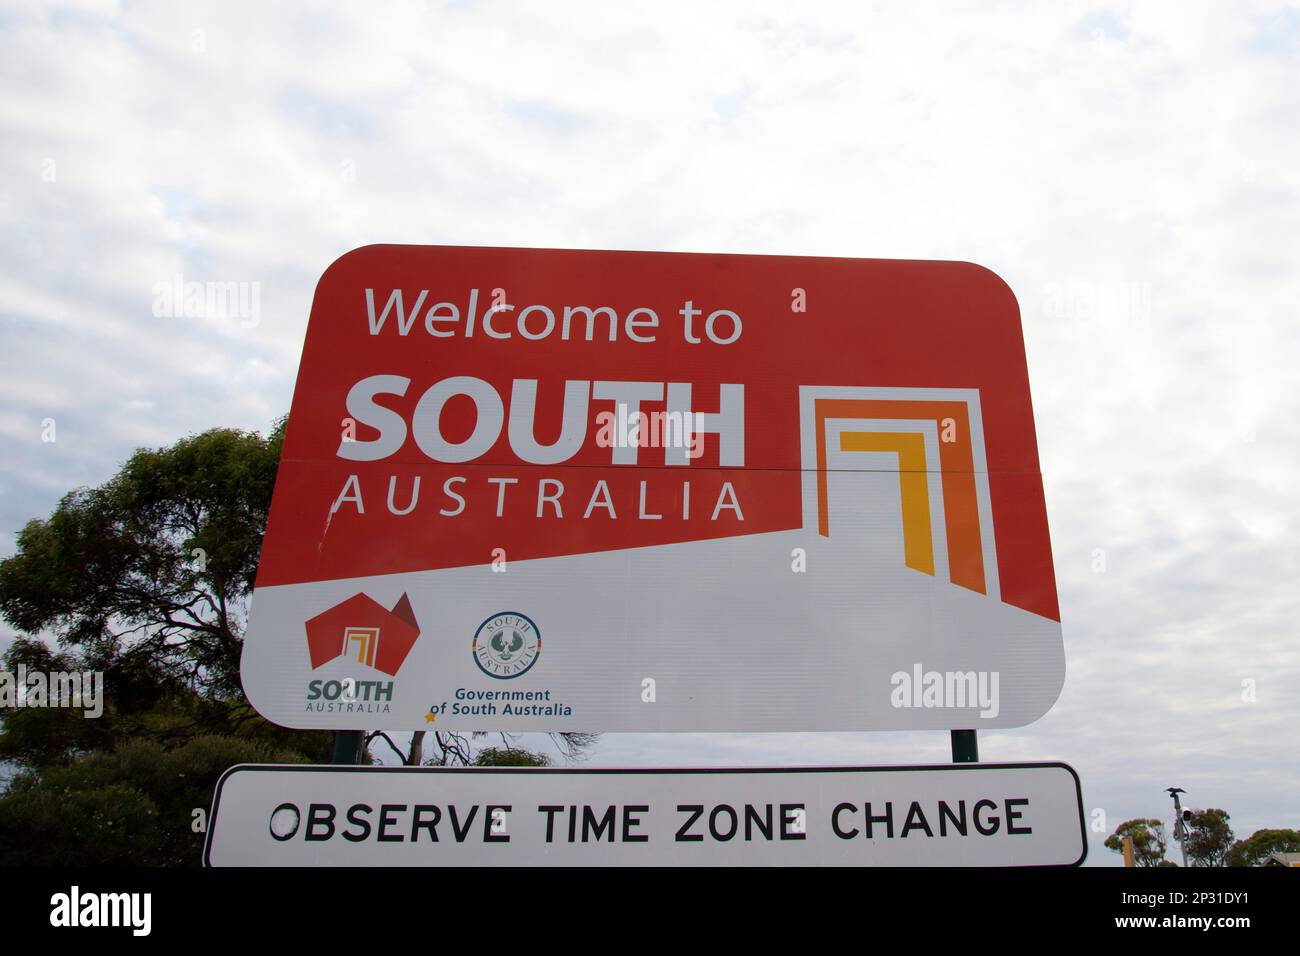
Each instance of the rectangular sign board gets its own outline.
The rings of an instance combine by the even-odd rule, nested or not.
[[[761,770],[585,770],[537,768],[401,768],[249,765],[233,767],[219,781],[210,818],[204,860],[212,866],[359,866],[632,865],[1042,866],[1079,864],[1087,853],[1079,781],[1071,767],[1059,763],[862,768],[810,768]]]
[[[243,686],[258,712],[283,725],[306,728],[594,731],[839,731],[1017,727],[1035,721],[1055,703],[1064,679],[1063,646],[1018,304],[996,275],[971,263],[458,247],[368,246],[342,256],[320,278],[312,308],[262,552],[242,661]]]

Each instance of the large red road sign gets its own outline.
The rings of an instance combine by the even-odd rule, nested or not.
[[[1065,674],[1059,616],[1018,307],[1007,285],[972,263],[448,247],[368,246],[341,257],[321,278],[314,301],[262,555],[243,661],[245,690],[261,712],[282,724],[305,727],[597,730],[859,730],[1021,726],[1044,714],[1056,699]]]

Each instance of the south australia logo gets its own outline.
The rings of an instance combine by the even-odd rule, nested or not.
[[[360,593],[306,621],[305,625],[312,669],[316,669],[331,661],[343,656],[394,677],[404,662],[420,633],[408,596],[404,594],[390,611],[364,593]]]
[[[408,596],[403,594],[391,611],[362,592],[306,621],[305,626],[311,666],[314,670],[342,658],[362,667],[392,677],[396,675],[420,634]],[[388,713],[393,699],[394,681],[378,679],[359,679],[353,675],[339,679],[312,679],[307,686],[307,710],[329,713]]]

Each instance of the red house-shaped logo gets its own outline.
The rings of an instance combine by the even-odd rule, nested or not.
[[[312,669],[316,669],[341,656],[346,656],[391,676],[396,675],[420,633],[408,596],[404,593],[392,610],[388,610],[366,594],[360,593],[306,621],[305,625]]]

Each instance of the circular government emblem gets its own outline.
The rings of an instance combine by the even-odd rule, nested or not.
[[[529,670],[540,656],[541,644],[540,633],[534,622],[525,615],[503,611],[491,616],[480,625],[471,644],[474,660],[482,671],[491,677],[502,679],[518,677]]]

